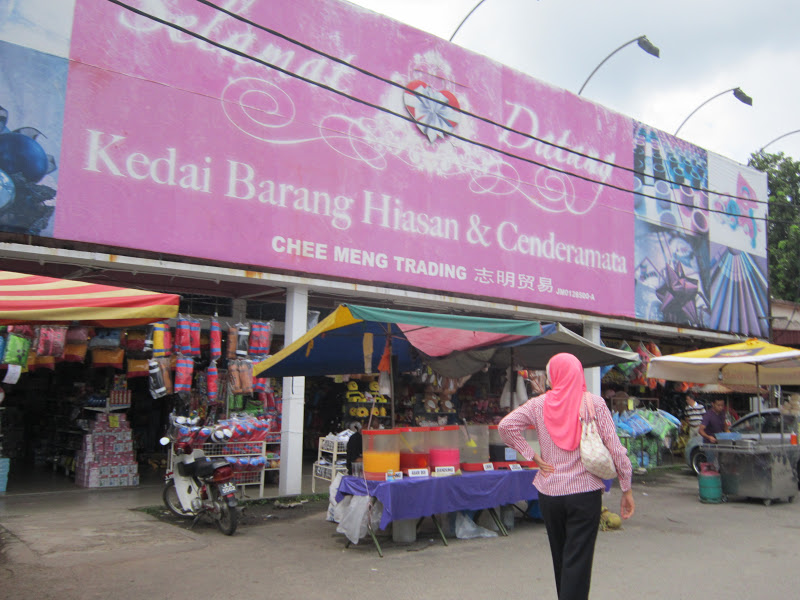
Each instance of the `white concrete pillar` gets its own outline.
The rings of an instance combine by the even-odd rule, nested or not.
[[[585,369],[585,378],[588,392],[601,396],[601,375],[599,367]],[[585,323],[583,327],[583,336],[590,341],[599,345],[601,344],[601,329],[599,324],[595,323]]]
[[[303,430],[304,420],[305,377],[284,377],[283,384],[282,434],[281,439],[281,459],[279,477],[279,494],[283,496],[300,494],[302,489]],[[286,314],[285,318],[284,343],[288,345],[307,332],[308,289],[304,286],[287,288]]]

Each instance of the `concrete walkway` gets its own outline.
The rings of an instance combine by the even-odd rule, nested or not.
[[[158,502],[158,487],[133,490],[107,490],[66,496],[55,505],[44,498],[0,499],[0,525],[8,544],[0,565],[0,587],[4,597],[66,600],[232,598],[358,600],[425,598],[456,600],[555,598],[546,533],[542,524],[519,520],[509,537],[467,540],[451,539],[445,548],[432,531],[424,531],[412,546],[386,542],[382,560],[367,541],[345,549],[345,540],[319,512],[295,521],[269,521],[262,525],[242,528],[229,538],[210,528],[202,532],[182,530],[129,508]],[[800,549],[796,535],[800,527],[800,503],[780,502],[768,507],[757,501],[735,498],[725,504],[699,503],[697,478],[684,471],[671,471],[639,479],[635,485],[636,514],[620,531],[599,533],[592,586],[592,600],[615,600],[626,597],[673,600],[709,597],[732,599],[784,600],[798,596]],[[615,487],[603,500],[608,507],[618,512],[619,490]]]

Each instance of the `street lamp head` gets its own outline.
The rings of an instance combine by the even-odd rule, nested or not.
[[[660,49],[650,42],[647,37],[644,35],[638,38],[637,43],[639,47],[649,54],[657,58],[660,58]]]
[[[752,98],[742,91],[741,88],[738,87],[733,90],[733,95],[741,102],[747,105],[752,106],[753,102]]]

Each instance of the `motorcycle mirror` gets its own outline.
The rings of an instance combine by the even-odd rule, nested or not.
[[[165,436],[165,437],[160,438],[159,442],[162,446],[166,446],[170,444],[171,441],[170,438],[169,438]]]

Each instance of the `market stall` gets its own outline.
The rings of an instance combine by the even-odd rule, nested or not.
[[[800,351],[754,339],[749,339],[740,343],[686,352],[652,359],[648,367],[648,376],[699,383],[718,383],[722,385],[755,385],[757,390],[762,385],[779,385],[800,384]],[[779,496],[792,500],[798,491],[798,472],[800,457],[797,446],[789,443],[791,432],[787,431],[785,440],[778,444],[763,445],[759,419],[758,441],[735,440],[705,447],[707,452],[717,454],[724,494],[738,495],[762,499],[766,505]],[[758,412],[762,408],[759,401]]]
[[[47,432],[50,459],[54,469],[63,468],[69,473],[81,472],[75,479],[80,484],[100,484],[99,473],[102,468],[107,476],[104,480],[119,485],[137,485],[139,480],[130,425],[124,412],[130,405],[130,392],[119,377],[108,377],[108,393],[100,400],[100,394],[87,394],[85,408],[66,405],[62,410],[57,398],[38,382],[21,403],[15,402],[14,391],[23,374],[39,370],[53,371],[57,361],[83,365],[88,351],[94,364],[103,369],[116,364],[122,367],[121,328],[142,325],[177,316],[180,296],[4,271],[0,272],[0,367],[4,372],[2,383],[7,389],[9,398],[0,409],[0,445],[0,477],[0,491],[5,491],[11,458],[24,458],[25,450],[33,448],[32,462],[44,462],[41,449],[32,438],[36,432]],[[46,406],[35,418],[26,418],[23,409],[35,405]],[[90,352],[90,328],[97,332]],[[71,426],[80,416],[85,428]],[[83,410],[96,414],[80,415]],[[113,480],[109,475],[113,467]],[[104,333],[117,332],[115,336]]]

